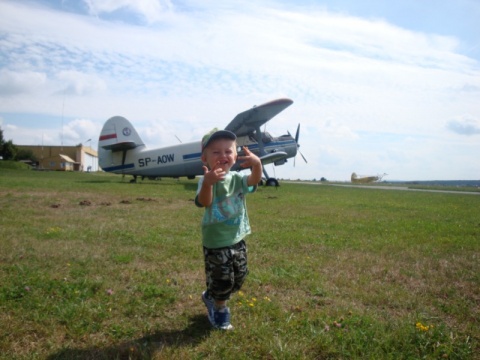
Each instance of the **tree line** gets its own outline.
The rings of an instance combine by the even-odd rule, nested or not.
[[[3,136],[3,131],[0,127],[0,157],[4,160],[11,160],[16,161],[25,160],[29,160],[33,162],[38,162],[32,151],[18,148],[13,142],[12,140],[5,141],[4,134]]]

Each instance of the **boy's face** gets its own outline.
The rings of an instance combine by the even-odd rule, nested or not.
[[[210,170],[214,168],[221,168],[227,173],[235,163],[237,159],[236,142],[235,140],[228,139],[224,138],[220,138],[213,141],[205,148],[202,154],[202,161],[207,164]]]

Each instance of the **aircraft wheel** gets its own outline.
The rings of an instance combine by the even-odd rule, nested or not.
[[[278,180],[274,178],[270,178],[266,180],[266,186],[273,186],[278,187],[279,185]]]

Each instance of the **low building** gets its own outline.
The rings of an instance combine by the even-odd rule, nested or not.
[[[99,171],[98,160],[98,152],[90,147],[88,147],[81,144],[76,146],[47,146],[41,145],[37,146],[23,145],[15,145],[20,149],[28,150],[32,152],[37,159],[38,162],[37,169],[44,170],[73,171]]]

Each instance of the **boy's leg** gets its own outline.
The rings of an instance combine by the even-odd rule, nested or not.
[[[215,322],[214,313],[214,308],[215,306],[214,299],[209,296],[208,291],[204,291],[202,294],[202,300],[204,303],[207,309],[208,320],[210,321],[211,325],[215,327],[216,326]]]
[[[230,311],[226,305],[226,301],[229,299],[233,289],[235,280],[233,265],[233,254],[232,247],[217,249],[210,249],[204,248],[204,254],[207,290],[202,296],[209,312],[209,319],[214,327],[226,330],[233,329],[230,323]],[[213,316],[210,318],[210,308],[208,306],[213,303]],[[205,300],[205,298],[213,300],[212,303]]]
[[[248,268],[247,257],[247,246],[244,240],[243,240],[237,244],[234,250],[233,257],[234,279],[234,286],[232,290],[232,294],[240,290],[249,272]]]
[[[208,295],[214,299],[220,305],[224,304],[230,297],[234,285],[235,277],[234,279],[233,260],[231,248],[211,249],[204,248],[206,282]]]

